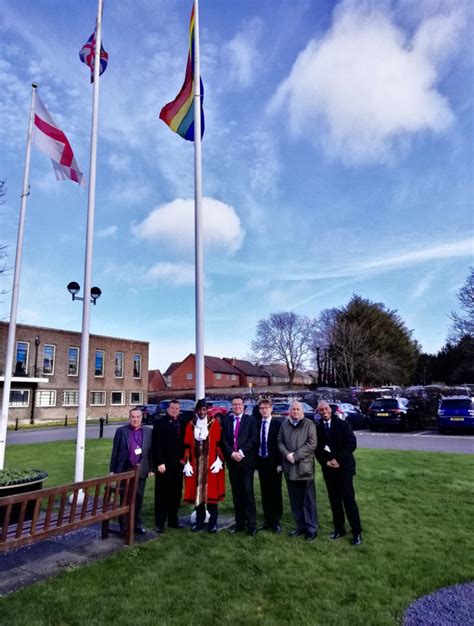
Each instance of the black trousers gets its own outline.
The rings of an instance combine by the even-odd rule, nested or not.
[[[196,507],[196,525],[198,528],[202,528],[205,522],[206,510],[206,506],[210,516],[208,524],[210,528],[217,524],[218,512],[218,505],[215,503],[208,503],[207,505],[203,503]]]
[[[269,458],[263,458],[259,457],[257,463],[257,468],[260,485],[262,506],[265,523],[274,526],[280,523],[283,509],[282,494],[282,472],[277,472],[275,465]]]
[[[355,498],[355,494],[353,484],[353,475],[346,472],[342,472],[338,469],[324,471],[324,475],[333,518],[334,530],[340,532],[344,531],[345,523],[345,514],[352,529],[353,534],[359,534],[361,531],[361,525],[358,507]]]
[[[313,533],[318,530],[318,517],[316,501],[315,483],[313,479],[309,480],[290,480],[286,478],[291,509],[297,529]]]
[[[177,471],[171,471],[167,469],[164,473],[155,472],[155,518],[156,526],[164,527],[167,520],[169,525],[174,526],[178,525],[178,512],[182,497],[183,481],[183,476],[182,469],[178,467]]]
[[[234,461],[230,461],[228,467],[233,499],[235,519],[236,527],[240,529],[256,529],[256,509],[253,480],[254,476],[254,467],[242,466],[238,463]]]

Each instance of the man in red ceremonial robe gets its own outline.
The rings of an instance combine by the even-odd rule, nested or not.
[[[196,521],[192,528],[192,532],[203,530],[206,514],[206,504],[209,514],[208,532],[213,533],[217,532],[218,503],[224,499],[225,493],[225,475],[223,461],[223,455],[220,448],[221,426],[218,420],[207,416],[207,404],[203,398],[196,403],[195,411],[196,417],[187,424],[184,439],[184,469],[185,479],[184,502],[195,505],[196,511]]]

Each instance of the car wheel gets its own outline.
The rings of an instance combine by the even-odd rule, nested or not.
[[[369,427],[371,432],[376,432],[378,429],[379,428],[373,425],[370,425]]]
[[[448,434],[448,432],[446,428],[440,427],[438,429],[439,434],[444,435]]]

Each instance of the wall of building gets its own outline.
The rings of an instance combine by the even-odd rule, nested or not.
[[[66,414],[70,417],[76,417],[78,409],[76,401],[79,385],[79,362],[77,368],[71,367],[69,348],[80,348],[80,333],[62,330],[26,325],[17,325],[16,342],[24,342],[29,345],[27,369],[22,375],[19,367],[15,376],[22,379],[12,383],[12,390],[29,389],[28,405],[9,408],[9,421],[14,422],[17,417],[21,420],[29,420],[31,416],[33,397],[35,392],[34,421],[63,420]],[[126,417],[130,408],[147,401],[149,346],[148,342],[102,336],[90,334],[88,373],[88,395],[87,416],[93,418],[107,414],[111,417]],[[0,367],[2,375],[5,358],[8,324],[0,321]],[[96,349],[104,352],[102,375],[96,375]],[[44,360],[45,349],[47,345],[54,346],[53,370],[51,374],[51,364]],[[116,370],[116,352],[123,353],[123,371]],[[141,355],[141,372],[134,372],[134,355]],[[30,380],[36,376],[42,378],[47,378],[48,382],[34,383]],[[37,406],[43,403],[51,403],[53,406]],[[39,341],[38,346],[34,345],[36,336]],[[14,356],[14,373],[16,360]]]

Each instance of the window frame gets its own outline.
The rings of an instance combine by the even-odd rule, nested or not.
[[[90,391],[89,392],[89,406],[93,407],[98,406],[106,406],[107,402],[106,403],[107,397],[107,392],[104,390],[92,390]],[[103,394],[103,402],[97,402],[93,401],[95,398],[94,399],[94,394]]]
[[[30,351],[30,342],[28,341],[18,340],[17,342],[16,340],[15,351],[15,357],[14,370],[16,373],[16,366],[18,362],[19,362],[23,363],[23,361],[19,361],[18,356],[18,348],[19,344],[23,344],[26,345],[26,356],[24,364],[25,374],[26,376],[28,372],[28,367]]]
[[[114,377],[119,379],[123,379],[124,377],[125,352],[121,351],[117,351],[115,352],[114,363]],[[117,355],[121,355],[121,373],[119,376],[117,373]]]
[[[62,406],[65,407],[75,407],[79,406],[79,390],[77,389],[64,389],[62,393],[63,394],[62,401]],[[66,402],[65,395],[68,394],[73,394],[77,397],[77,401],[75,403],[74,401],[70,402]]]
[[[96,349],[95,351],[94,368],[94,377],[99,378],[104,378],[105,372],[105,350],[101,349]],[[102,353],[102,363],[101,374],[97,374],[97,359],[98,353]]]
[[[57,390],[43,389],[37,389],[35,392],[35,406],[39,408],[52,408],[56,407],[57,399]],[[44,403],[39,400],[39,396],[43,395],[50,394],[50,399],[54,398],[54,402]]]
[[[120,390],[116,390],[118,391],[111,391],[110,394],[110,405],[113,406],[125,406],[125,392]],[[121,402],[114,402],[113,398],[114,394],[120,394],[121,396]]]
[[[45,343],[43,346],[43,356],[42,371],[43,375],[54,376],[55,367],[56,361],[56,345],[54,344]],[[46,371],[45,367],[46,353],[45,355],[46,349],[47,348],[53,348],[52,364],[51,371]]]
[[[129,400],[130,400],[129,404],[132,405],[139,405],[143,404],[143,391],[131,391],[130,393]],[[137,402],[132,401],[132,396],[133,394],[137,394],[138,396],[138,401],[135,401]]]
[[[31,390],[28,388],[10,388],[9,408],[13,409],[20,408],[28,408],[30,405]],[[27,400],[22,402],[12,403],[12,393],[18,393],[16,392],[26,393]]]
[[[76,377],[79,375],[80,359],[80,348],[75,346],[69,346],[68,349],[68,373],[67,375],[71,377]],[[72,350],[76,350],[77,352],[76,367],[76,373],[70,373],[70,367],[71,363],[70,356],[70,351]]]
[[[140,353],[134,353],[133,356],[133,370],[132,368],[133,379],[141,379],[142,377],[142,354]],[[139,375],[135,375],[135,361],[136,363],[135,357],[139,357]]]

